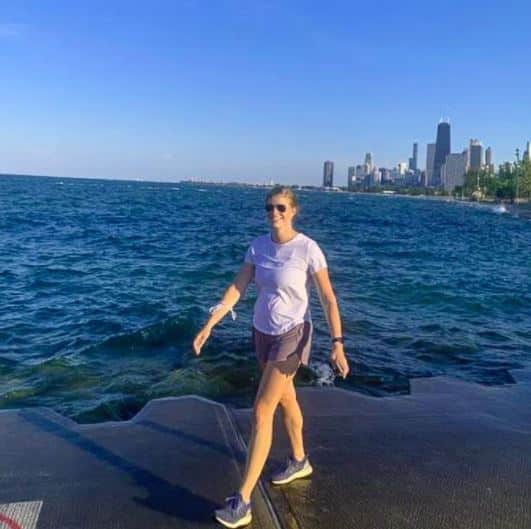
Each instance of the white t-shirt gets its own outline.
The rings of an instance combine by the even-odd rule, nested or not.
[[[323,268],[327,267],[325,256],[315,241],[299,232],[293,239],[285,243],[274,243],[269,234],[258,237],[252,241],[245,255],[245,262],[255,265],[255,280],[257,291],[257,299],[255,305],[253,323],[256,329],[266,334],[279,335],[287,332],[299,324],[310,320],[309,303],[308,304],[311,276]]]

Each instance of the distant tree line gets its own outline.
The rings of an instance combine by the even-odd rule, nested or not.
[[[480,198],[490,198],[514,202],[516,198],[531,200],[531,161],[526,159],[515,164],[506,164],[500,165],[497,174],[486,169],[476,170],[469,170],[465,176],[465,181],[463,186],[457,186],[454,190],[454,196],[463,196],[469,198],[475,197]]]

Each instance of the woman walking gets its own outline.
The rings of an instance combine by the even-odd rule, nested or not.
[[[226,527],[235,528],[247,525],[252,520],[250,497],[264,466],[271,447],[274,412],[280,403],[283,414],[283,420],[290,442],[292,452],[283,468],[273,474],[271,481],[280,485],[311,474],[312,469],[303,444],[303,417],[297,400],[293,379],[301,363],[307,366],[309,359],[312,327],[309,309],[309,294],[310,278],[314,280],[326,316],[331,336],[330,360],[335,370],[345,379],[350,370],[344,351],[339,310],[329,276],[325,257],[316,242],[296,230],[292,224],[299,208],[296,197],[291,188],[277,186],[267,194],[265,208],[272,231],[253,240],[246,253],[243,265],[232,284],[228,287],[220,303],[211,310],[211,316],[192,342],[195,354],[199,355],[214,326],[233,308],[244,293],[251,280],[255,280],[257,295],[253,320],[253,343],[262,374],[253,409],[252,433],[248,449],[246,466],[239,490],[225,500],[225,507],[215,511],[215,518]]]

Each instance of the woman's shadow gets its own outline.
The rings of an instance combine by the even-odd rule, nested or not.
[[[133,497],[132,500],[137,504],[177,519],[198,522],[211,521],[213,511],[218,505],[206,498],[193,492],[187,488],[177,484],[173,484],[144,468],[100,445],[73,428],[69,428],[63,421],[57,422],[38,412],[27,409],[21,411],[20,415],[29,423],[46,433],[62,440],[84,451],[130,476],[137,484],[146,490],[147,495],[143,497]],[[234,453],[223,444],[212,442],[206,439],[149,421],[140,421],[136,424],[172,435],[189,442],[202,444],[212,450],[222,452],[224,456],[241,460],[240,455]]]

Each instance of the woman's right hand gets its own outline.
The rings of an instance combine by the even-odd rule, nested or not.
[[[209,328],[205,326],[200,331],[196,336],[193,342],[193,349],[196,355],[199,356],[202,348],[205,343],[209,337],[211,332]]]

